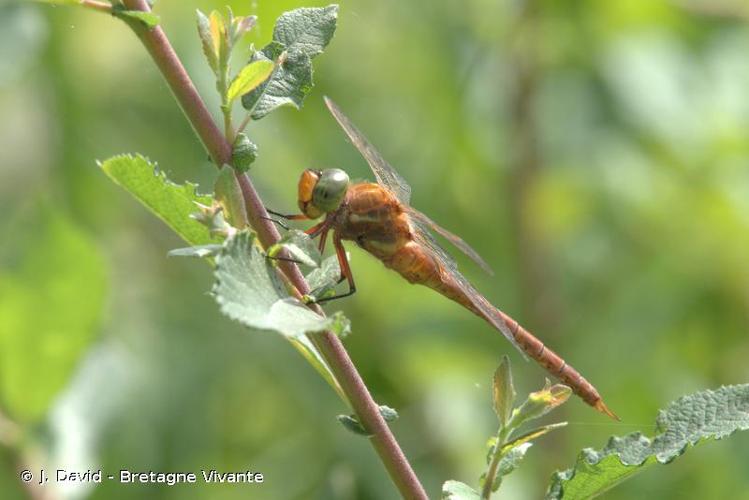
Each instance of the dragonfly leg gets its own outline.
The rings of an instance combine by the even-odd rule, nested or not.
[[[262,219],[272,221],[283,229],[287,231],[291,228],[286,224],[280,220],[270,217],[261,216]]]
[[[349,285],[349,291],[345,293],[336,295],[331,297],[326,297],[316,300],[317,303],[320,303],[353,295],[356,291],[356,287],[346,253],[338,233],[334,233],[333,242],[336,252],[341,270],[341,277],[339,281],[347,280]]]
[[[327,238],[328,228],[325,228],[320,234],[320,239],[318,248],[321,255],[324,251],[325,247]]]
[[[270,209],[269,210],[266,206],[266,210],[269,214],[274,215],[283,219],[290,220],[307,220],[310,218],[303,214],[283,214]]]

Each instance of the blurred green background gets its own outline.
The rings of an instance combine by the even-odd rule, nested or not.
[[[294,210],[296,178],[305,167],[343,166],[356,178],[369,178],[368,169],[323,107],[322,95],[332,96],[414,187],[413,204],[472,244],[498,272],[491,278],[458,256],[465,274],[495,303],[556,349],[593,382],[623,421],[615,424],[574,399],[555,415],[571,424],[537,443],[520,469],[501,486],[506,498],[540,498],[553,470],[570,466],[581,447],[602,446],[610,435],[640,430],[651,434],[657,409],[683,394],[749,379],[749,11],[740,0],[665,2],[655,0],[563,1],[353,1],[343,2],[334,42],[315,63],[316,86],[301,112],[286,107],[247,129],[261,151],[251,175],[269,208]],[[0,409],[27,428],[28,457],[0,447],[1,498],[27,498],[16,476],[22,459],[46,460],[50,468],[159,471],[254,470],[266,475],[263,485],[147,487],[106,482],[95,488],[59,484],[54,499],[394,498],[396,493],[368,442],[343,430],[333,417],[346,409],[316,373],[277,334],[249,331],[222,317],[210,296],[211,270],[198,260],[166,259],[166,251],[184,245],[167,228],[98,170],[94,162],[125,151],[149,155],[175,181],[193,180],[209,190],[216,172],[139,42],[120,21],[81,9],[14,3],[0,9]],[[503,353],[511,355],[520,394],[540,388],[545,374],[535,364],[524,362],[505,340],[472,315],[425,288],[412,286],[349,244],[359,292],[327,309],[343,309],[354,324],[345,344],[377,400],[400,410],[393,430],[432,497],[447,478],[475,484],[484,467],[484,442],[496,429],[491,404],[490,378]],[[749,435],[738,435],[688,453],[672,465],[654,468],[609,493],[606,498],[749,498]],[[219,106],[194,27],[194,8],[210,11],[226,1],[160,1],[156,7],[168,36],[214,112]],[[283,11],[324,1],[228,1],[237,14],[257,14],[260,26],[246,40],[262,46],[270,39],[274,20]]]

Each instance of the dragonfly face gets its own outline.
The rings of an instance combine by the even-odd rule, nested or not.
[[[298,202],[300,210],[311,219],[316,219],[327,213],[337,210],[345,198],[350,182],[348,174],[340,169],[313,170],[308,168],[301,175],[298,186]]]

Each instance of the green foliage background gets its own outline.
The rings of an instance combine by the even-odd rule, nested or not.
[[[747,381],[749,300],[749,13],[739,1],[672,3],[655,0],[537,1],[531,13],[519,14],[516,1],[343,1],[335,39],[315,64],[316,86],[301,112],[288,108],[249,126],[248,135],[261,149],[251,174],[268,206],[284,212],[295,208],[295,182],[302,168],[340,166],[357,178],[368,178],[367,168],[324,109],[322,95],[332,96],[414,187],[413,204],[472,244],[498,272],[491,278],[461,259],[465,272],[490,299],[555,348],[594,383],[623,422],[613,423],[574,400],[559,413],[572,424],[536,445],[522,466],[502,484],[508,498],[539,498],[553,470],[571,466],[581,447],[603,445],[609,435],[651,429],[656,409],[686,392]],[[222,317],[210,296],[211,272],[198,260],[165,258],[169,249],[184,246],[173,233],[101,173],[94,160],[136,151],[153,159],[175,181],[196,181],[208,192],[216,173],[141,45],[120,21],[79,9],[7,3],[0,10],[0,349],[21,341],[27,361],[0,359],[4,408],[12,398],[20,419],[30,422],[61,467],[174,471],[254,469],[267,477],[263,486],[118,487],[115,482],[66,495],[91,498],[391,498],[395,492],[366,440],[344,431],[333,416],[345,411],[333,392],[280,336],[250,332]],[[505,340],[467,312],[425,289],[410,285],[349,244],[359,292],[338,305],[351,318],[353,333],[344,341],[378,401],[400,411],[394,430],[431,496],[447,478],[474,484],[484,465],[484,441],[496,426],[491,404],[491,376],[503,353],[513,356],[516,386],[521,393],[540,388],[544,375],[534,364],[522,362]],[[672,466],[655,468],[608,494],[608,498],[749,498],[749,436],[740,435],[689,453]],[[223,1],[157,2],[164,28],[218,118],[218,103],[195,29],[194,9],[221,8]],[[261,21],[249,40],[262,47],[270,39],[274,19],[285,10],[328,2],[261,0],[229,3],[238,14],[257,14]],[[21,499],[13,456],[0,450],[0,491]],[[522,154],[526,117],[534,116],[535,163]],[[520,70],[529,73],[532,107],[518,111]],[[79,293],[72,305],[54,298]]]

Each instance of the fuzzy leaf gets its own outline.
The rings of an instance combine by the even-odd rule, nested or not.
[[[222,251],[216,258],[215,284],[213,292],[223,314],[251,328],[275,331],[285,336],[296,337],[306,333],[332,330],[339,334],[347,328],[348,321],[340,314],[329,317],[320,316],[309,309],[288,294],[274,267],[254,243],[255,237],[251,232],[243,231],[228,239]]]
[[[336,27],[338,5],[331,5],[324,8],[302,8],[285,13],[278,18],[274,29],[273,40],[259,52],[254,53],[251,62],[264,60],[269,61],[280,60],[270,78],[262,85],[242,97],[242,106],[251,112],[253,119],[258,120],[280,106],[289,105],[300,108],[304,98],[311,90],[313,85],[313,73],[311,60],[322,52],[332,38]]]
[[[513,382],[509,358],[505,355],[494,374],[493,381],[493,400],[495,412],[502,426],[506,425],[511,415],[516,394]]]
[[[328,295],[329,292],[333,291],[341,275],[339,263],[336,255],[331,255],[322,261],[320,265],[309,273],[306,277],[309,286],[316,298],[322,298]]]
[[[227,94],[228,102],[231,103],[238,97],[243,95],[253,90],[263,83],[272,74],[274,67],[274,63],[269,60],[257,60],[246,65],[237,75],[231,83]]]
[[[63,214],[60,208],[42,204],[27,217],[23,216],[16,222],[34,228],[11,231],[12,236],[5,239],[0,264],[0,380],[0,406],[18,423],[35,423],[42,419],[59,392],[65,387],[79,362],[95,339],[107,293],[106,263],[94,241]]]
[[[198,258],[213,257],[219,253],[223,247],[221,244],[208,244],[206,245],[200,245],[183,248],[174,249],[168,252],[167,256],[172,257],[196,257]]]
[[[597,496],[637,473],[656,463],[667,464],[685,452],[687,448],[708,439],[722,439],[736,431],[749,429],[749,384],[722,387],[716,390],[707,390],[680,398],[659,413],[656,423],[658,433],[652,440],[639,433],[634,433],[621,437],[612,437],[602,450],[585,449],[580,454],[574,467],[565,471],[553,473],[546,499],[585,499]]]
[[[210,67],[214,73],[218,72],[219,65],[218,60],[218,54],[216,50],[216,45],[213,39],[211,24],[207,16],[199,10],[196,11],[198,32],[200,38],[203,52]]]
[[[442,489],[442,500],[479,500],[480,496],[478,492],[464,483],[458,481],[451,480],[444,482]]]
[[[288,251],[290,257],[299,261],[306,266],[317,268],[320,264],[322,259],[316,243],[302,230],[292,229],[285,234],[279,242],[268,250],[268,254],[272,257],[276,257],[283,247]]]
[[[142,156],[120,155],[99,163],[100,168],[117,184],[124,188],[170,227],[186,241],[192,245],[199,245],[220,242],[220,239],[211,236],[207,228],[189,216],[196,211],[196,202],[208,206],[213,202],[210,196],[197,194],[196,185],[191,183],[180,185],[173,183],[146,158]]]

